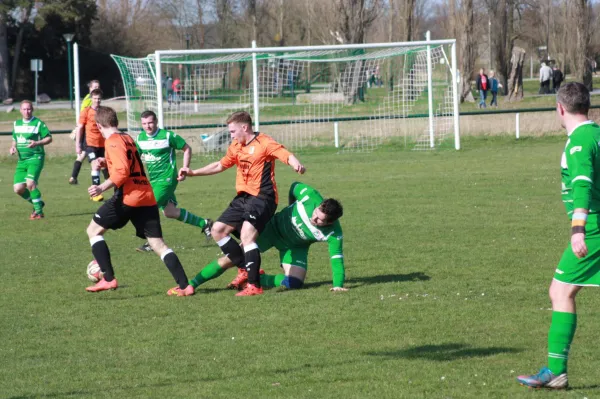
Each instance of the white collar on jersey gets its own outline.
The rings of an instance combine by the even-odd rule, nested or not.
[[[577,125],[569,132],[568,131],[568,136],[569,136],[578,128],[584,125],[589,124],[595,123],[595,122],[591,120],[587,120],[587,121],[582,122]]]

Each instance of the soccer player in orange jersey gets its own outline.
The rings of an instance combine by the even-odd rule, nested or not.
[[[103,184],[89,186],[88,191],[92,197],[100,195],[111,187],[116,187],[115,194],[103,205],[98,210],[87,228],[87,232],[92,248],[92,252],[103,273],[103,278],[96,284],[85,289],[90,293],[118,288],[111,261],[109,249],[104,239],[104,233],[109,229],[115,230],[124,227],[130,220],[134,226],[138,237],[147,239],[154,252],[159,255],[179,285],[167,291],[168,295],[186,296],[194,294],[194,288],[189,284],[184,270],[177,256],[163,241],[158,208],[156,200],[146,174],[134,141],[129,135],[118,130],[118,121],[116,112],[110,107],[99,107],[96,114],[96,124],[105,139],[106,158],[99,158],[94,161],[98,167],[106,166],[111,176]]]
[[[92,185],[100,185],[100,170],[99,163],[93,161],[98,158],[103,158],[105,153],[105,140],[100,131],[97,127],[95,118],[98,107],[100,106],[103,93],[99,88],[91,91],[90,95],[92,100],[92,105],[84,109],[80,116],[76,138],[76,153],[79,154],[82,150],[81,146],[84,135],[86,142],[85,152],[92,167]],[[91,198],[96,202],[105,200],[102,194]],[[108,179],[108,173],[103,169],[105,179]]]
[[[252,132],[252,118],[246,111],[232,113],[226,122],[232,139],[226,154],[221,160],[196,170],[181,168],[179,172],[179,180],[189,176],[203,176],[217,174],[233,166],[237,166],[236,183],[237,196],[233,199],[228,207],[214,224],[211,230],[212,236],[229,260],[239,268],[238,278],[247,278],[248,283],[245,289],[235,295],[240,296],[248,296],[262,294],[259,275],[261,259],[256,240],[277,209],[278,197],[275,179],[275,158],[293,168],[297,173],[304,174],[305,168],[297,158],[272,138],[260,132]],[[235,231],[239,234],[244,249],[229,235]]]

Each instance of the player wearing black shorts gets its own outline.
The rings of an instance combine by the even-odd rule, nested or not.
[[[116,187],[115,195],[98,209],[87,229],[87,233],[92,247],[92,252],[103,274],[103,278],[96,284],[85,289],[90,293],[119,288],[115,278],[109,250],[104,238],[105,232],[109,229],[115,230],[125,227],[129,221],[134,225],[138,237],[147,239],[154,252],[159,255],[179,285],[167,291],[167,295],[188,296],[194,294],[194,288],[189,284],[184,270],[176,254],[163,242],[158,207],[152,189],[147,177],[134,141],[129,135],[118,130],[118,121],[116,113],[112,108],[98,107],[96,121],[107,144],[106,158],[95,158],[96,167],[108,167],[111,177],[101,184],[89,186],[88,193],[94,197],[111,188]]]
[[[228,128],[232,138],[232,142],[223,158],[202,168],[192,171],[187,168],[180,168],[180,179],[184,176],[201,176],[219,173],[233,166],[237,166],[236,183],[237,195],[212,227],[211,234],[223,252],[240,270],[237,274],[247,276],[248,283],[245,289],[235,295],[240,296],[248,296],[262,294],[259,275],[261,261],[260,252],[256,243],[258,236],[276,211],[278,199],[274,173],[275,159],[289,165],[299,174],[303,174],[305,169],[298,159],[272,138],[259,132],[252,132],[252,119],[248,113],[243,111],[232,114],[227,120]],[[235,232],[239,233],[243,248],[229,235]]]

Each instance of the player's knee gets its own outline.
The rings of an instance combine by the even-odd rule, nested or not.
[[[36,188],[36,184],[35,181],[31,180],[27,180],[26,185],[27,189],[30,191],[34,190]]]
[[[164,208],[163,211],[164,216],[168,218],[178,218],[179,216],[179,211],[178,209]]]
[[[295,277],[287,276],[286,276],[281,283],[281,286],[283,286],[289,289],[298,289],[303,287],[304,281]]]
[[[211,229],[211,235],[215,241],[217,241],[223,238],[228,234],[226,230],[226,225],[222,223],[218,222],[214,223]]]
[[[26,185],[18,185],[13,187],[15,193],[19,195],[22,195],[24,192],[26,187],[24,186]]]

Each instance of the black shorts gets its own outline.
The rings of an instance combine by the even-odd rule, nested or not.
[[[226,209],[218,219],[218,221],[233,227],[240,233],[243,222],[246,221],[253,225],[259,233],[263,231],[265,227],[276,211],[277,205],[274,199],[264,199],[243,193],[234,198]]]
[[[110,229],[115,230],[123,228],[130,220],[136,229],[136,236],[143,238],[162,238],[162,232],[158,208],[156,205],[150,206],[134,207],[123,204],[122,199],[114,195],[99,208],[93,218],[94,222],[106,229]]]
[[[98,147],[86,146],[85,151],[87,156],[90,163],[97,158],[101,158],[105,157],[105,148],[103,147]]]

